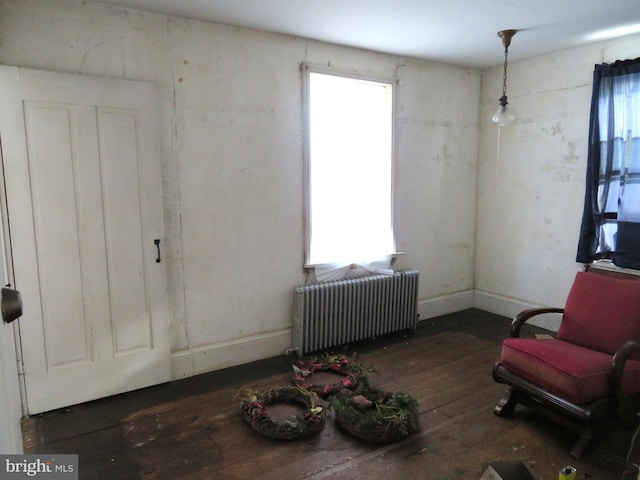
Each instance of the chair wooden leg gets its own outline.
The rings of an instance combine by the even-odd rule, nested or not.
[[[494,414],[500,417],[508,415],[512,412],[515,407],[517,403],[517,396],[515,391],[510,388],[504,393],[502,397],[498,403],[494,408]]]
[[[581,459],[593,440],[594,439],[594,435],[591,429],[587,427],[581,434],[579,438],[576,442],[572,447],[570,451],[570,456],[575,459]]]

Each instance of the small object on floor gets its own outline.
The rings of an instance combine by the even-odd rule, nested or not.
[[[502,461],[496,461],[485,463],[483,466],[483,473],[479,480],[540,480],[522,461],[512,460],[504,460]]]
[[[575,468],[571,466],[567,466],[560,470],[559,475],[559,480],[575,480],[576,476],[576,468]]]

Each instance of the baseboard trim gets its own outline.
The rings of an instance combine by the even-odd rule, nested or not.
[[[280,330],[241,338],[171,353],[171,380],[178,380],[196,375],[272,357],[284,354],[292,345],[292,327]],[[474,294],[473,290],[449,294],[418,302],[417,310],[419,315],[419,321],[474,307]]]
[[[287,328],[281,330],[259,334],[228,341],[203,346],[183,351],[172,353],[171,365],[172,381],[259,360],[281,355],[291,346],[292,336],[292,328]]]
[[[512,318],[525,309],[541,307],[544,306],[524,302],[516,299],[476,290],[475,297],[474,308],[507,317]],[[558,314],[545,314],[531,319],[527,323],[552,331],[557,331],[559,327],[560,317]]]
[[[292,328],[287,328],[276,331],[269,332],[172,353],[171,364],[172,380],[176,380],[284,354],[291,347],[292,337]],[[417,309],[420,321],[468,309],[475,308],[511,318],[524,309],[540,306],[502,296],[475,290],[464,291],[440,296],[418,302]],[[557,332],[560,318],[556,315],[545,315],[530,321],[531,324]]]
[[[425,300],[419,301],[417,309],[420,321],[468,309],[474,307],[474,290],[468,290],[466,291],[440,296]]]

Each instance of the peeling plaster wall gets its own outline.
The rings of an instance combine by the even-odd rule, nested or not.
[[[105,6],[82,0],[0,0],[0,60],[3,64],[76,73],[153,81],[158,87],[161,105],[162,159],[169,292],[174,379],[282,353],[291,343],[292,288],[303,281],[303,196],[302,79],[298,65],[304,61],[377,76],[396,77],[400,80],[396,143],[394,203],[398,250],[406,253],[398,261],[399,268],[416,268],[422,272],[419,296],[422,319],[473,305],[479,95],[481,75],[480,71],[398,57],[263,32]]]
[[[524,61],[510,63],[508,70],[508,89],[509,105],[517,119],[514,125],[503,128],[500,135],[499,154],[497,127],[489,121],[497,107],[502,88],[502,67],[483,71],[481,102],[481,137],[479,155],[476,280],[476,307],[509,316],[528,306],[563,306],[575,274],[583,266],[574,262],[583,206],[593,68],[595,64],[640,56],[640,36],[636,35],[567,50]],[[557,325],[557,318],[544,320],[543,325],[553,328]],[[518,48],[516,37],[510,50]]]

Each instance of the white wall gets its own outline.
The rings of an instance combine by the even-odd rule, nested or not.
[[[500,141],[500,157],[497,159],[497,127],[489,121],[497,107],[502,88],[502,67],[485,70],[482,80],[478,188],[478,215],[476,277],[476,307],[509,316],[528,306],[563,306],[575,273],[582,266],[574,262],[583,206],[593,68],[595,64],[640,56],[640,36],[636,35],[562,51],[525,61],[510,63],[508,70],[508,89],[509,107],[517,117],[516,124],[502,129]],[[517,50],[517,35],[512,41],[510,52]],[[550,318],[544,322],[549,326],[555,326],[557,319]]]
[[[0,61],[4,64],[77,73],[149,80],[157,84],[161,93],[162,156],[167,253],[172,324],[173,376],[177,378],[283,353],[291,343],[292,288],[303,281],[303,182],[301,62],[325,65],[378,76],[397,76],[400,81],[396,146],[395,211],[398,250],[407,253],[398,260],[398,268],[416,268],[422,272],[418,306],[423,318],[469,307],[473,304],[479,94],[481,75],[479,71],[404,58],[245,29],[102,6],[79,0],[23,0],[0,2]]]

